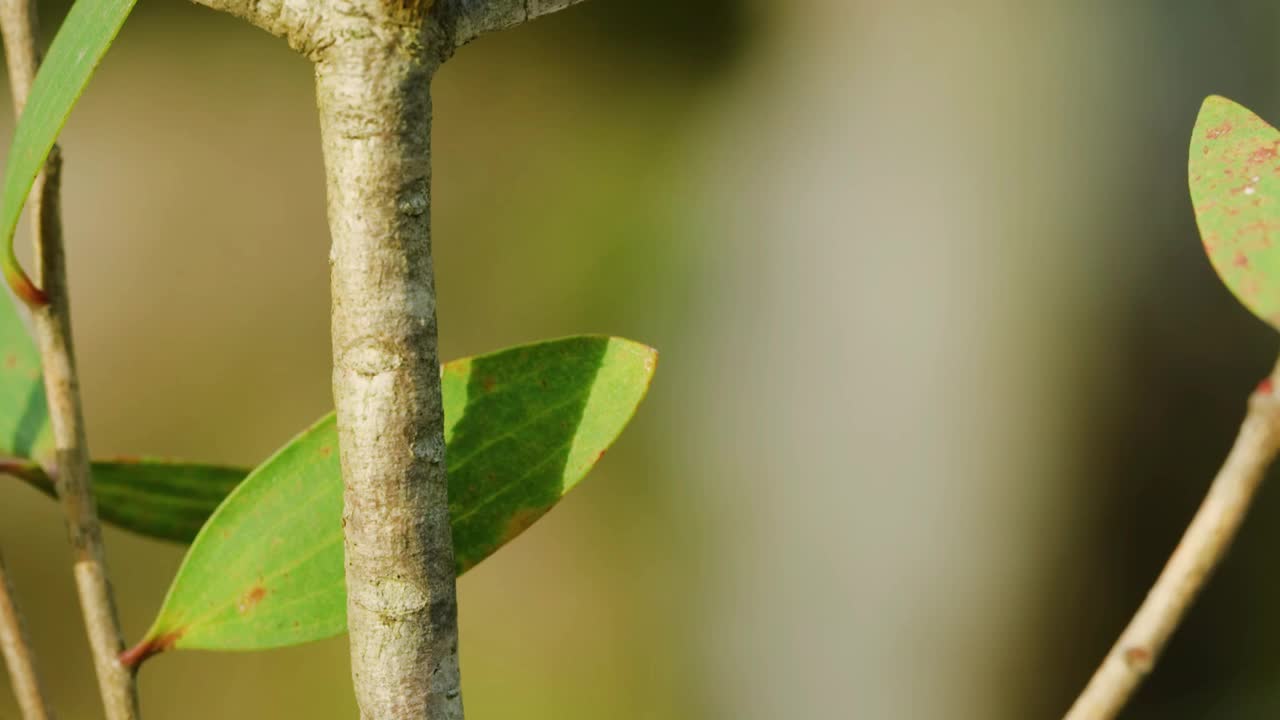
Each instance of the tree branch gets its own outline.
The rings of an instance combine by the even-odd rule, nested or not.
[[[87,445],[73,349],[59,201],[60,155],[56,146],[31,191],[29,210],[33,219],[33,237],[39,264],[40,283],[50,303],[33,311],[33,324],[42,358],[42,368],[56,451],[57,488],[74,557],[73,571],[105,709],[108,720],[133,720],[139,716],[133,674],[116,660],[123,644],[106,567],[100,525],[92,492]],[[20,115],[41,57],[34,38],[38,37],[34,0],[3,0],[0,4],[0,30],[3,34],[16,111]]]
[[[369,720],[462,720],[454,562],[448,507],[430,222],[430,82],[438,66],[460,46],[484,33],[511,27],[575,4],[578,0],[198,0],[200,4],[238,16],[285,39],[315,62],[332,240],[331,260],[333,382],[344,484],[344,527],[348,624],[354,684],[362,718]]]
[[[459,675],[454,562],[448,509],[434,283],[430,231],[430,82],[443,53],[400,3],[384,9],[371,2],[346,18],[351,25],[315,66],[327,179],[331,251],[333,382],[343,475],[346,577],[352,670],[361,717],[370,720],[461,720],[463,714]]]
[[[487,33],[508,29],[579,4],[583,0],[448,0],[449,13],[454,23],[453,35],[456,48],[460,47]]]
[[[287,41],[290,46],[308,56],[331,43],[324,21],[333,13],[331,3],[326,0],[192,0],[197,4],[240,18],[255,26]]]
[[[1144,678],[1149,674],[1171,636],[1214,569],[1226,554],[1268,469],[1280,449],[1280,398],[1275,387],[1280,380],[1280,364],[1249,399],[1248,411],[1232,449],[1211,486],[1206,497],[1150,592],[1064,720],[1109,720],[1119,713]]]
[[[54,716],[46,699],[35,663],[34,655],[21,613],[17,605],[2,557],[0,557],[0,652],[8,669],[12,687],[24,720],[48,720]]]

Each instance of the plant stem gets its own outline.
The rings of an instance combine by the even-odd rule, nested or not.
[[[0,557],[0,652],[8,669],[12,687],[24,720],[48,720],[54,716],[48,703],[36,668],[34,656],[22,616],[14,598],[14,592],[2,557]]]
[[[50,304],[33,311],[33,326],[42,357],[42,368],[55,444],[56,489],[62,505],[74,560],[73,570],[107,720],[133,720],[139,716],[133,674],[116,660],[123,644],[105,563],[105,556],[91,483],[88,452],[73,349],[59,200],[60,154],[55,146],[44,171],[32,188],[29,204],[41,286]],[[0,15],[16,113],[21,113],[41,58],[35,40],[38,34],[34,0],[2,0]]]
[[[348,622],[354,684],[362,718],[369,720],[462,720],[454,559],[449,521],[430,223],[430,82],[437,68],[458,47],[486,32],[508,28],[578,3],[571,0],[195,0],[200,4],[240,17],[280,37],[315,62],[332,240],[331,259],[333,382],[344,483],[344,526]]]
[[[37,254],[39,258],[39,284],[49,298],[50,304],[33,312],[33,325],[42,357],[42,366],[56,453],[50,472],[56,479],[55,487],[62,505],[74,560],[74,575],[103,700],[108,720],[133,720],[139,715],[133,674],[117,660],[123,643],[105,560],[105,554],[91,481],[89,458],[74,355],[57,194],[57,157],[52,154],[45,184],[37,183],[36,192],[44,191],[44,198],[34,195],[31,206],[37,214]]]
[[[1280,376],[1280,361],[1274,371],[1249,398],[1248,411],[1233,446],[1200,507],[1148,595],[1066,716],[1064,720],[1108,720],[1116,716],[1152,669],[1162,651],[1202,587],[1228,550],[1268,469],[1280,449],[1280,395],[1276,394]]]
[[[448,511],[434,282],[430,238],[430,80],[441,59],[419,23],[374,6],[363,11],[363,20],[381,11],[382,22],[350,33],[326,51],[315,67],[327,181],[331,241],[333,381],[345,491],[344,514],[348,616],[353,676],[362,717],[371,720],[415,719],[460,720],[463,716],[458,659],[454,559]]]

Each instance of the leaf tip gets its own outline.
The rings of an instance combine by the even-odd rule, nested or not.
[[[1253,115],[1252,111],[1235,101],[1221,95],[1212,94],[1205,97],[1201,104],[1196,120],[1197,127],[1209,123],[1220,124],[1223,120],[1234,117],[1238,119],[1243,115]]]
[[[1213,94],[1206,96],[1202,103],[1200,112],[1203,113],[1207,111],[1218,110],[1228,108],[1238,104],[1221,95]]]
[[[656,370],[659,357],[659,350],[640,342],[619,337],[609,338],[615,346],[624,348],[634,356],[640,358],[647,376],[651,379]]]

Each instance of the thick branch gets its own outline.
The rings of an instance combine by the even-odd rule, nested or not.
[[[14,593],[2,558],[0,558],[0,652],[8,669],[14,693],[25,720],[48,720],[53,714],[47,702],[36,667],[31,645],[22,616],[14,598]]]
[[[485,34],[515,27],[524,23],[578,4],[583,0],[448,0],[449,13],[454,23],[453,37],[456,46],[460,47]]]
[[[326,0],[192,0],[197,4],[238,17],[257,27],[286,40],[291,47],[309,56],[331,42],[325,28],[325,19],[334,13],[331,3]]]
[[[100,527],[91,486],[88,453],[72,343],[59,199],[60,157],[56,147],[32,189],[28,208],[33,221],[33,237],[40,269],[40,283],[50,302],[33,313],[33,325],[42,356],[42,367],[56,451],[57,488],[74,557],[73,571],[101,692],[108,720],[132,720],[139,716],[133,675],[116,660],[123,643],[106,568]],[[40,57],[34,38],[38,36],[34,0],[2,0],[0,17],[17,113],[24,106]]]
[[[348,621],[354,683],[362,717],[368,720],[460,720],[463,716],[459,676],[454,561],[448,512],[434,282],[430,240],[430,82],[438,60],[415,24],[395,17],[356,29],[326,51],[316,68],[331,226],[333,381],[345,489],[344,516]]]
[[[331,227],[333,381],[344,482],[344,526],[348,623],[354,683],[362,717],[371,720],[462,720],[460,682],[454,561],[448,509],[433,270],[430,240],[430,81],[439,64],[458,47],[481,34],[510,27],[576,4],[579,0],[195,0],[209,7],[231,13],[286,39],[315,62]]]
[[[1226,461],[1213,482],[1206,497],[1152,589],[1079,698],[1066,715],[1066,720],[1109,720],[1119,713],[1143,679],[1149,674],[1168,641],[1206,581],[1226,553],[1270,465],[1280,450],[1280,398],[1274,383],[1280,379],[1280,365],[1249,399],[1249,410]]]

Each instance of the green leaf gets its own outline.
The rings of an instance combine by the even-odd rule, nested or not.
[[[6,299],[0,302],[0,455],[16,459],[35,459],[48,460],[52,449],[52,432],[49,423],[45,394],[41,376],[41,363],[39,354],[20,319],[14,304]]]
[[[162,539],[187,543],[196,535],[213,511],[249,473],[243,469],[212,465],[193,464],[153,458],[93,462],[92,478],[100,515],[106,522]]]
[[[0,228],[5,234],[7,253],[3,260],[3,274],[16,293],[29,303],[43,304],[44,297],[22,270],[15,255],[13,244],[14,234],[25,199],[76,102],[134,6],[136,0],[79,0],[74,3],[53,41],[32,86],[27,103],[18,123],[6,167],[2,194],[0,198]]]
[[[1213,266],[1224,283],[1245,307],[1274,327],[1280,330],[1280,243],[1280,208],[1280,133],[1247,109],[1225,98],[1212,95],[1204,101],[1191,138],[1188,168],[1190,193],[1204,247]]]
[[[92,473],[94,489],[100,517],[111,524],[157,538],[189,543],[217,506],[248,474],[247,470],[222,466],[186,463],[158,458],[129,458],[92,462]],[[16,476],[52,498],[56,497],[54,484],[39,464],[31,462],[0,463],[0,471]]]
[[[647,390],[656,362],[656,352],[642,345],[613,337],[578,337],[521,347],[448,364],[442,372],[451,517],[459,574],[479,562],[529,526],[583,478],[627,424]],[[331,415],[293,440],[256,470],[221,504],[196,538],[150,631],[139,645],[121,657],[129,665],[170,647],[227,650],[265,649],[320,639],[344,632],[346,607],[341,523],[342,489],[334,419]]]

